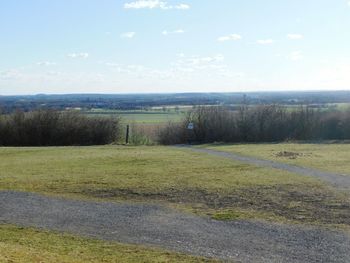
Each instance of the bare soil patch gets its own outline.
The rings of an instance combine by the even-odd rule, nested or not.
[[[248,187],[224,193],[220,192],[212,192],[201,189],[192,188],[190,189],[175,189],[173,188],[162,191],[151,191],[144,189],[133,190],[131,189],[107,189],[93,190],[85,189],[82,194],[98,198],[145,201],[165,201],[178,204],[186,204],[200,211],[211,210],[219,211],[225,209],[247,209],[262,213],[269,213],[290,220],[306,223],[337,224],[350,225],[350,199],[341,194],[337,194],[326,189],[312,189],[307,186],[293,186],[278,185],[276,186],[260,186]]]
[[[297,159],[297,158],[310,156],[313,154],[309,153],[303,153],[295,152],[285,151],[281,151],[275,154],[276,158],[277,157],[293,159]]]

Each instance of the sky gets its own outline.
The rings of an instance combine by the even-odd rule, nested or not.
[[[36,94],[40,93],[55,94],[78,93],[157,93],[180,92],[235,92],[301,90],[350,90],[350,0],[157,0],[0,0],[0,95]]]

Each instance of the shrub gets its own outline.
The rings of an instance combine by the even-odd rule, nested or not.
[[[181,125],[170,124],[161,131],[160,136],[160,143],[167,144],[182,143],[186,143],[191,132],[185,129],[189,122],[194,123],[194,128],[192,141],[200,143],[225,142],[275,142],[287,140],[341,140],[350,139],[350,111],[344,112],[323,112],[305,107],[301,107],[297,109],[288,110],[284,107],[273,105],[266,105],[248,108],[247,106],[240,107],[238,111],[232,111],[224,107],[197,107],[189,112]]]
[[[88,117],[73,111],[65,111],[63,112],[51,110],[40,110],[26,113],[20,111],[7,115],[0,115],[0,145],[7,146],[58,146],[81,145],[99,145],[108,144],[116,140],[119,135],[119,119]]]

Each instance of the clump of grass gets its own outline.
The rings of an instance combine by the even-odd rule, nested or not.
[[[242,214],[235,211],[221,211],[223,212],[218,212],[213,215],[212,216],[213,219],[224,221],[227,220],[236,220],[244,218]]]
[[[147,145],[149,146],[156,145],[157,140],[157,136],[158,130],[160,125],[150,124],[137,124],[133,123],[130,127],[130,144],[135,145]]]
[[[207,213],[210,217],[216,220],[223,221],[249,220],[261,220],[262,218],[265,220],[275,222],[285,222],[287,219],[283,217],[277,216],[277,215],[273,213],[263,212],[259,212],[253,209],[249,210],[247,209],[232,208],[228,209],[224,209],[216,211],[214,210]],[[290,222],[296,222],[291,220],[287,220]]]

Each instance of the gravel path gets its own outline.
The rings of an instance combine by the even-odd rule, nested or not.
[[[176,147],[178,147],[191,149],[192,151],[209,154],[222,157],[231,159],[250,164],[263,167],[269,167],[295,173],[302,175],[316,177],[327,182],[340,189],[350,189],[350,175],[343,175],[339,174],[320,171],[315,169],[302,167],[273,161],[260,159],[252,157],[245,156],[237,154],[201,148],[195,148],[188,145],[181,145]]]
[[[223,222],[181,213],[158,205],[128,204],[89,202],[47,197],[35,194],[9,191],[0,191],[0,223],[5,223],[37,227],[121,242],[154,246],[191,254],[224,259],[231,259],[241,262],[310,262],[350,262],[350,236],[340,232],[323,230],[309,227],[239,221],[235,222]]]

